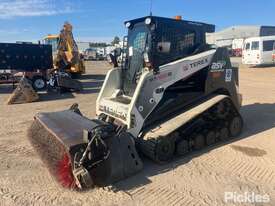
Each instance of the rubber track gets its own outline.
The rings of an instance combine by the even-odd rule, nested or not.
[[[154,161],[159,162],[156,158],[156,149],[157,145],[161,138],[169,138],[169,135],[174,132],[185,133],[185,131],[181,129],[186,124],[190,121],[196,121],[202,118],[207,117],[207,113],[216,105],[220,102],[229,99],[226,95],[218,95],[207,101],[197,106],[186,112],[181,114],[155,128],[161,128],[158,130],[154,128],[149,132],[145,134],[143,139],[138,141],[138,145],[143,154],[144,154],[148,157]],[[235,115],[241,116],[240,115],[233,106],[233,103],[231,102],[232,107],[232,111],[234,110]],[[195,131],[199,130],[202,132],[207,126],[196,129],[194,128]],[[211,125],[215,125],[214,121]],[[170,134],[168,131],[170,127]],[[181,122],[185,123],[180,125]],[[230,119],[226,119],[225,121],[227,121]],[[213,128],[215,130],[219,128]],[[189,141],[193,141],[190,138]],[[221,122],[225,120],[220,120]],[[187,136],[191,136],[191,134]],[[180,122],[178,121],[183,120]],[[209,125],[209,119],[208,122]]]

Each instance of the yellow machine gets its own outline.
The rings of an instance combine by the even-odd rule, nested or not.
[[[78,47],[75,41],[72,33],[72,29],[73,29],[72,25],[67,22],[66,22],[63,27],[59,35],[48,35],[44,40],[46,44],[48,44],[52,45],[53,52],[54,58],[54,64],[55,68],[58,68],[72,74],[76,74],[77,75],[85,73],[85,67],[84,62],[79,52]]]
[[[59,40],[59,35],[49,35],[51,34],[47,35],[44,39],[45,44],[51,45],[52,47],[53,56],[55,57],[57,53],[57,49]]]

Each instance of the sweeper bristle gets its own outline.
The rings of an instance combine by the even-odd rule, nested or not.
[[[65,153],[61,161],[58,163],[57,174],[58,181],[60,182],[63,187],[68,188],[74,188],[76,187],[74,178],[71,171],[72,166],[71,165],[69,156],[66,154]]]
[[[34,120],[34,121],[28,131],[28,137],[31,143],[38,154],[42,160],[48,168],[51,174],[63,187],[73,189],[71,188],[76,188],[75,180],[72,173],[72,169],[70,156],[63,145],[57,140],[55,136],[50,133],[38,120]]]

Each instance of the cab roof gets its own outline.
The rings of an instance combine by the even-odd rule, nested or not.
[[[189,21],[183,20],[179,20],[172,18],[161,17],[155,16],[146,16],[144,17],[143,17],[127,21],[124,22],[125,24],[129,22],[133,25],[142,22],[146,22],[144,21],[148,18],[151,18],[153,22],[157,23],[160,22],[165,24],[174,25],[188,26],[195,27],[199,28],[200,26],[206,32],[211,33],[215,32],[215,25],[203,23],[201,22]]]

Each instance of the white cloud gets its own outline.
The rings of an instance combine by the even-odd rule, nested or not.
[[[36,16],[48,16],[74,12],[73,11],[72,6],[68,1],[59,0],[1,0],[0,5],[0,17],[1,19],[17,17]],[[59,2],[58,4],[56,3]],[[61,7],[58,6],[60,5]]]

